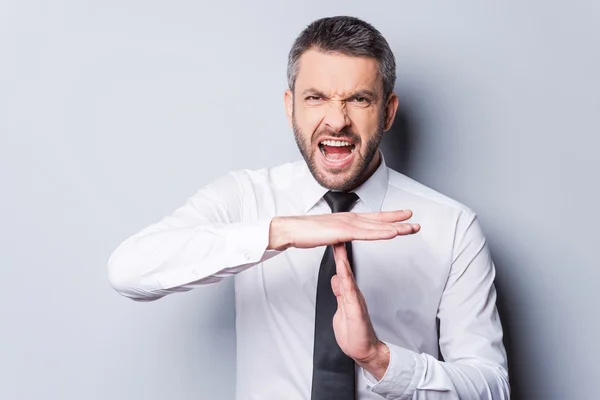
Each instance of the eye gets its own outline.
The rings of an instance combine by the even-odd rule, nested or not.
[[[353,102],[359,105],[363,105],[364,106],[370,104],[370,99],[369,99],[366,97],[357,96],[350,100]]]
[[[315,95],[312,95],[305,97],[305,102],[310,105],[318,105],[322,103],[323,102],[323,98],[321,96]]]

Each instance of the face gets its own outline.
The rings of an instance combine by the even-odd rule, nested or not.
[[[312,174],[321,185],[329,189],[346,191],[354,189],[370,176],[379,164],[379,154],[377,150],[383,133],[391,126],[398,104],[396,95],[392,93],[388,98],[383,98],[383,86],[376,59],[337,54],[325,53],[316,50],[308,50],[300,58],[294,93],[287,89],[285,96],[286,110],[300,151],[307,163]]]

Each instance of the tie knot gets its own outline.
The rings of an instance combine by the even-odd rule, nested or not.
[[[324,200],[327,202],[333,213],[342,212],[348,212],[354,204],[359,198],[357,194],[353,192],[336,192],[328,191],[324,196]]]

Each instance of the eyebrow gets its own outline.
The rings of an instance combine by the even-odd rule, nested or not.
[[[362,89],[355,92],[349,93],[351,94],[345,98],[364,97],[369,97],[373,99],[377,99],[377,95],[374,91],[366,89]],[[318,90],[314,88],[310,88],[302,91],[302,96],[309,95],[314,95],[325,98],[329,98],[325,94]]]
[[[318,90],[313,88],[308,88],[310,89],[307,89],[302,92],[302,96],[309,95],[315,95],[320,97],[327,98],[327,97],[325,94]]]
[[[369,97],[373,99],[376,99],[377,97],[377,93],[374,92],[374,91],[366,89],[361,89],[363,90],[359,90],[351,94],[350,97]]]

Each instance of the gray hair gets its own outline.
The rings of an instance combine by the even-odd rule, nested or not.
[[[386,40],[378,30],[368,23],[357,18],[346,16],[339,16],[319,19],[307,26],[296,39],[289,53],[287,75],[289,88],[293,93],[299,67],[299,60],[302,54],[312,48],[325,52],[338,53],[349,56],[364,57],[370,57],[376,59],[379,64],[379,71],[383,81],[384,101],[394,89],[396,77],[396,67],[395,58]]]

